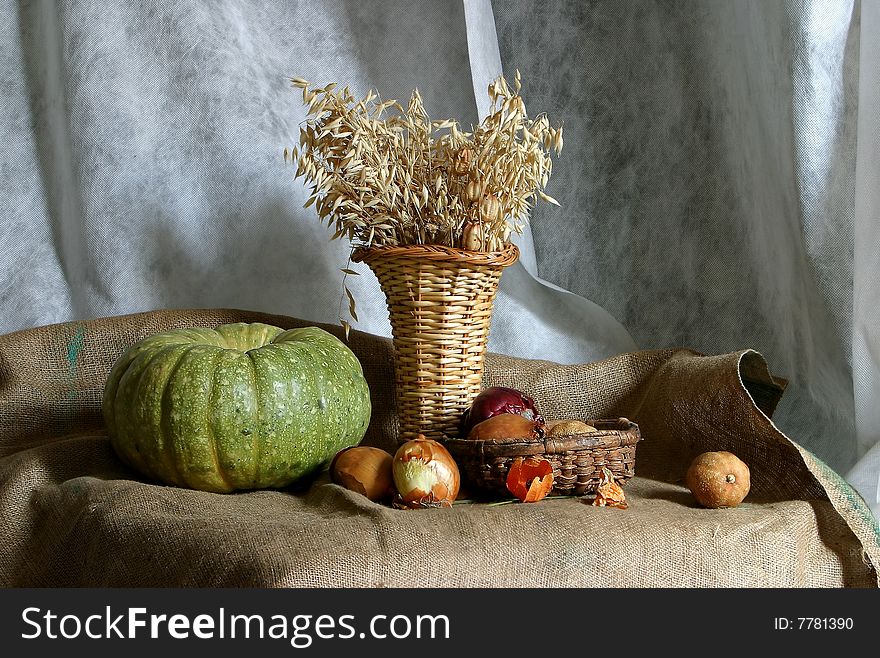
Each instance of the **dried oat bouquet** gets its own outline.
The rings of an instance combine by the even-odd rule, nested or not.
[[[333,239],[347,236],[354,246],[380,246],[436,244],[473,250],[490,251],[500,250],[512,231],[520,233],[537,198],[559,205],[544,192],[552,170],[550,150],[562,151],[562,128],[553,128],[544,114],[529,118],[519,93],[521,84],[518,70],[512,90],[502,76],[487,88],[492,104],[491,114],[470,132],[462,131],[455,120],[432,121],[425,110],[418,90],[414,90],[406,108],[394,100],[383,101],[372,91],[358,101],[347,87],[338,92],[334,83],[318,89],[300,78],[291,79],[294,86],[301,89],[309,116],[300,129],[299,147],[283,153],[297,165],[296,177],[305,177],[312,189],[305,206],[315,205],[319,217],[336,227]]]

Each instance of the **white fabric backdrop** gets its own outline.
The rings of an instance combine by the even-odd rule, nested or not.
[[[337,81],[399,99],[418,85],[433,116],[478,122],[486,84],[500,70],[522,69],[527,107],[566,122],[566,148],[556,165],[550,191],[564,207],[539,206],[522,242],[523,259],[502,278],[490,348],[511,354],[567,362],[587,361],[634,348],[688,346],[708,353],[755,347],[791,385],[775,419],[781,428],[850,478],[877,512],[880,465],[880,318],[878,314],[878,143],[880,68],[878,3],[674,1],[621,3],[612,1],[495,2],[484,0],[336,0],[260,3],[241,0],[115,3],[80,0],[0,3],[0,119],[0,175],[4,181],[0,332],[78,318],[167,307],[220,306],[248,308],[334,322],[343,308],[339,267],[346,265],[347,245],[331,242],[311,209],[303,211],[304,189],[281,160],[281,149],[292,144],[305,112],[286,78]],[[348,278],[359,302],[361,330],[389,334],[384,304],[373,276]]]

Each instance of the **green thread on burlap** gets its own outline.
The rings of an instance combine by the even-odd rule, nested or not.
[[[801,447],[801,450],[810,456],[822,478],[829,480],[835,485],[837,490],[846,500],[862,522],[867,526],[871,527],[876,546],[880,549],[880,526],[866,502],[862,497],[843,477],[810,451]]]
[[[66,355],[68,367],[68,379],[69,387],[67,393],[68,400],[76,397],[77,393],[77,370],[79,357],[84,347],[84,341],[86,330],[82,324],[76,324],[76,330],[74,334],[67,343],[67,350]]]

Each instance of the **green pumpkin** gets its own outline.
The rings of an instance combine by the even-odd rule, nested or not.
[[[319,467],[343,448],[359,443],[367,430],[371,409],[369,390],[358,359],[339,339],[316,327],[287,330],[261,323],[236,323],[212,329],[200,328],[176,329],[145,338],[128,349],[116,362],[105,385],[103,415],[114,449],[124,462],[147,476],[165,483],[213,492],[284,487]]]

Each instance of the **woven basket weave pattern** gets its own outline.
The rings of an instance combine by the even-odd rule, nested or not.
[[[354,252],[352,260],[367,263],[376,275],[387,300],[395,346],[397,411],[400,419],[399,441],[410,440],[420,434],[438,441],[455,435],[460,417],[481,390],[483,363],[489,332],[494,300],[503,268],[515,262],[519,251],[513,244],[498,252],[474,252],[434,245],[362,249]]]
[[[552,465],[554,480],[553,495],[581,495],[594,493],[600,482],[603,467],[607,467],[620,484],[634,476],[636,445],[641,438],[638,426],[627,419],[622,418],[617,420],[602,420],[588,421],[599,431],[584,434],[538,439],[477,440],[459,439],[447,441],[446,445],[463,471],[469,483],[479,488],[496,493],[507,493],[506,482],[510,466],[517,457],[535,457],[548,460]]]

